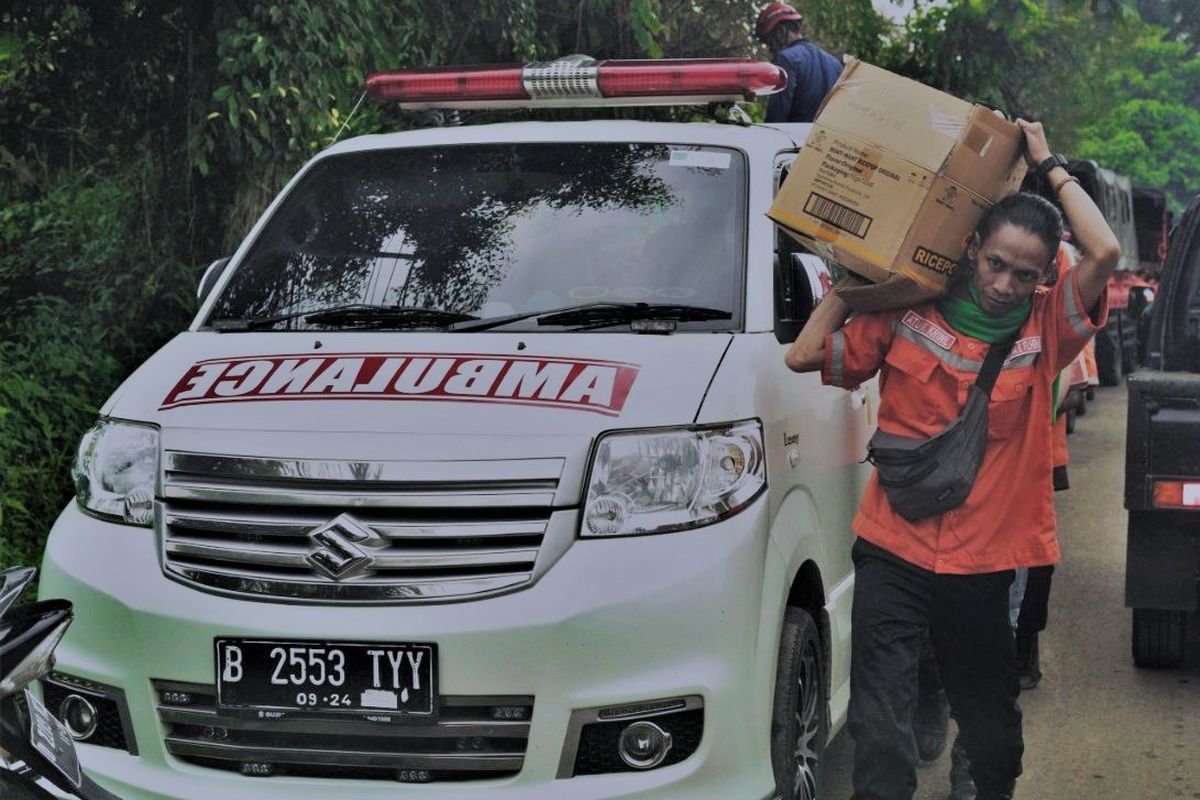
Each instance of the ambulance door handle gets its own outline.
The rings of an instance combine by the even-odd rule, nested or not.
[[[860,409],[865,405],[866,399],[865,390],[860,387],[852,391],[850,395],[852,409]]]
[[[798,449],[790,449],[787,454],[787,456],[790,467],[795,468],[800,463],[801,455]]]

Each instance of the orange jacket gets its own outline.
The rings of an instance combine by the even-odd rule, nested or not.
[[[911,522],[894,512],[874,473],[871,477],[852,525],[855,534],[922,568],[940,573],[973,574],[1055,563],[1059,557],[1052,492],[1052,381],[1107,319],[1107,297],[1104,293],[1090,315],[1084,309],[1071,272],[1050,289],[1040,289],[1034,294],[1032,311],[997,379],[989,407],[989,438],[987,451],[970,496],[963,505],[942,515]],[[934,435],[959,415],[989,345],[953,330],[931,302],[914,308],[855,315],[844,327],[825,338],[824,382],[850,389],[880,372],[879,427],[893,434],[925,438]]]

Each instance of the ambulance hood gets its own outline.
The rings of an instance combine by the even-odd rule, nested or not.
[[[165,431],[184,430],[216,436],[226,430],[236,442],[236,432],[290,432],[293,438],[324,434],[503,436],[592,436],[604,430],[691,423],[732,336],[727,333],[677,333],[665,336],[623,333],[280,333],[220,333],[200,331],[181,334],[161,349],[127,380],[101,412],[108,416],[157,424]]]

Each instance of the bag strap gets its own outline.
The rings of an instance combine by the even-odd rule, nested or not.
[[[1001,368],[1017,339],[1017,334],[1004,341],[995,343],[991,345],[984,360],[975,384],[982,390],[989,399],[996,379]]]

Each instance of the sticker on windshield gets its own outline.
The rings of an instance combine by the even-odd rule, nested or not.
[[[258,401],[320,399],[359,400],[429,400],[483,402],[567,408],[618,417],[639,371],[639,365],[598,360],[527,356],[516,357],[469,354],[419,353],[413,354],[371,353],[363,354],[253,356],[202,361],[191,366],[164,399],[159,410],[198,404]]]
[[[673,166],[698,167],[704,168],[729,169],[731,162],[732,154],[727,152],[700,151],[694,150],[671,150],[669,164]]]

